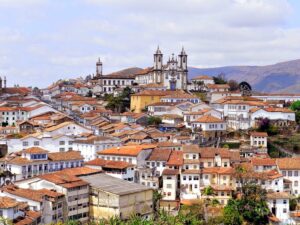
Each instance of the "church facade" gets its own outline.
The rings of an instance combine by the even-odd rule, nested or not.
[[[141,85],[156,84],[167,90],[186,90],[187,88],[188,77],[187,56],[183,47],[178,57],[175,57],[173,53],[165,65],[163,63],[163,55],[161,51],[158,47],[154,55],[154,63],[153,67],[147,69],[140,73],[135,76],[135,82]]]

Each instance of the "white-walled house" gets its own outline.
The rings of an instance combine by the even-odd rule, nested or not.
[[[121,141],[119,138],[107,136],[92,136],[92,137],[85,140],[75,140],[73,143],[73,149],[76,151],[80,151],[82,156],[83,156],[85,161],[89,161],[97,158],[97,152],[110,148],[117,147],[121,146]]]
[[[178,176],[179,172],[178,170],[170,169],[164,169],[163,173],[162,174],[163,185],[162,190],[162,195],[163,193],[162,199],[165,200],[175,201],[177,199],[178,187]]]
[[[280,220],[280,224],[294,224],[290,218],[289,202],[290,196],[288,193],[284,192],[274,192],[272,193],[268,193],[267,196],[267,203],[269,208],[271,212],[276,218]]]
[[[64,194],[51,190],[44,189],[34,190],[26,188],[22,188],[12,185],[8,185],[10,186],[5,186],[1,188],[0,196],[4,196],[12,198],[20,202],[26,202],[31,210],[36,214],[41,213],[41,219],[40,224],[49,224],[55,222],[66,220],[68,216],[64,213],[65,207],[64,209],[65,198]]]
[[[268,134],[265,132],[251,132],[250,135],[250,145],[251,147],[260,148],[267,148],[267,142]]]
[[[154,149],[146,160],[147,167],[152,168],[150,169],[155,169],[159,176],[161,176],[163,172],[166,167],[166,163],[167,163],[170,157],[172,150],[168,149]]]
[[[279,171],[284,177],[286,179],[290,181],[291,183],[291,194],[298,196],[300,193],[300,158],[277,158],[276,161],[277,166]]]
[[[132,146],[125,146],[115,147],[103,150],[99,152],[98,153],[98,158],[101,158],[106,160],[119,161],[124,161],[137,166],[138,167],[145,166],[146,164],[146,159],[148,158],[155,146],[151,145],[134,145]]]
[[[212,108],[206,108],[199,111],[196,111],[184,112],[183,116],[184,120],[184,123],[187,128],[191,128],[191,122],[195,121],[204,115],[210,115],[220,119],[224,118],[221,112]]]
[[[39,175],[61,170],[66,168],[70,168],[81,167],[83,163],[83,157],[79,154],[81,152],[73,151],[50,153],[46,150],[38,147],[32,147],[17,153],[11,154],[1,159],[0,163],[2,168],[9,171],[15,175],[15,179],[18,180],[25,179]]]
[[[59,135],[79,135],[83,133],[91,133],[93,132],[89,129],[72,121],[67,121],[69,122],[64,122],[57,125],[52,126],[45,129],[44,132],[44,133],[49,134],[54,136]]]
[[[0,122],[7,122],[9,126],[14,125],[19,121],[23,121],[27,120],[31,117],[45,113],[50,112],[58,112],[50,106],[44,103],[43,104],[39,104],[35,106],[29,107],[0,107]]]
[[[263,118],[267,118],[271,121],[277,122],[277,125],[282,126],[288,126],[293,123],[295,122],[295,112],[287,108],[275,108],[269,107],[267,108],[253,108],[251,111],[250,118],[251,122],[250,120],[251,127],[255,127],[257,126],[257,122],[258,120]]]
[[[61,152],[71,150],[73,149],[73,142],[76,138],[73,136],[68,136],[63,134],[61,135],[53,136],[48,134],[42,133],[34,133],[21,138],[17,138],[11,137],[13,138],[3,138],[0,142],[2,144],[7,144],[8,149],[8,153],[19,151],[26,148],[34,147],[38,147],[46,149],[50,151],[51,152]]]
[[[17,201],[16,199],[9,197],[5,196],[1,196],[3,197],[0,197],[0,216],[5,219],[12,221],[18,218],[26,216],[25,215],[25,213],[22,209],[21,211],[21,206],[25,203],[23,202]]]
[[[91,168],[101,170],[108,175],[121,179],[132,182],[136,182],[135,175],[135,170],[136,166],[124,161],[119,161],[105,160],[100,158],[96,158],[96,159],[86,162],[85,161],[85,166]]]

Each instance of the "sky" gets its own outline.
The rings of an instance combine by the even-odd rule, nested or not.
[[[300,0],[143,0],[0,0],[0,76],[7,76],[8,85],[32,86],[45,87],[59,79],[75,78],[95,73],[95,63],[99,56],[103,62],[103,70],[104,74],[131,67],[152,67],[153,55],[158,45],[163,53],[165,62],[172,53],[178,54],[183,46],[188,56],[188,65],[201,68],[235,65],[266,65],[300,58]]]

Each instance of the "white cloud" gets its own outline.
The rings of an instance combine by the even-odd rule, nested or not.
[[[0,4],[4,3],[8,6],[14,7],[19,3],[28,14],[23,15],[27,21],[16,25],[0,25],[0,59],[6,59],[0,64],[5,70],[0,68],[0,72],[10,73],[10,79],[21,80],[26,84],[30,82],[35,82],[44,86],[63,76],[85,75],[94,72],[96,58],[101,57],[104,62],[104,72],[108,73],[118,69],[134,66],[144,67],[152,65],[152,55],[158,43],[163,51],[165,61],[172,52],[178,54],[183,44],[189,56],[189,65],[205,67],[246,64],[268,64],[286,60],[298,58],[299,54],[300,28],[290,28],[285,24],[293,10],[287,0],[183,0],[179,1],[169,0],[85,0],[68,3],[61,1],[47,1],[29,0],[28,6],[22,0],[0,0]],[[36,8],[32,16],[28,12],[32,5]],[[19,64],[13,64],[17,60],[21,60]],[[22,79],[28,75],[31,79]]]

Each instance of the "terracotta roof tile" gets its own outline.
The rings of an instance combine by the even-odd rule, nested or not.
[[[207,84],[207,87],[210,89],[228,89],[231,87],[227,84]]]
[[[276,166],[276,161],[275,159],[267,158],[252,158],[251,161],[252,165],[255,166]]]
[[[300,158],[277,158],[276,160],[277,166],[278,166],[280,170],[300,170]]]
[[[85,158],[81,155],[80,151],[69,151],[65,152],[58,152],[48,153],[48,156],[49,160],[54,161],[61,161],[78,160],[82,160]]]
[[[164,169],[162,173],[162,175],[178,175],[179,173],[179,171],[175,169]]]
[[[213,80],[213,78],[209,76],[205,75],[199,75],[195,77],[190,80]]]
[[[172,150],[166,149],[154,149],[147,160],[148,161],[168,161],[169,158],[171,154]]]
[[[6,208],[4,209],[8,208],[12,208],[17,206],[21,203],[12,198],[8,197],[0,197],[0,207],[1,209]]]
[[[167,161],[166,165],[171,166],[182,166],[183,164],[183,153],[184,152],[180,151],[173,150],[171,153],[171,154],[168,161]]]
[[[225,123],[224,121],[216,117],[209,115],[205,115],[203,116],[202,116],[195,121],[193,122],[204,123]]]
[[[250,134],[251,136],[262,137],[268,137],[268,136],[267,132],[251,132]]]
[[[141,151],[148,149],[153,149],[157,146],[153,145],[138,145],[134,146],[126,146],[116,147],[108,149],[103,150],[97,153],[100,155],[122,155],[131,156],[135,156],[139,155]]]
[[[43,154],[48,153],[48,151],[42,148],[38,147],[30,147],[32,148],[28,148],[22,151],[23,153],[34,154]]]

